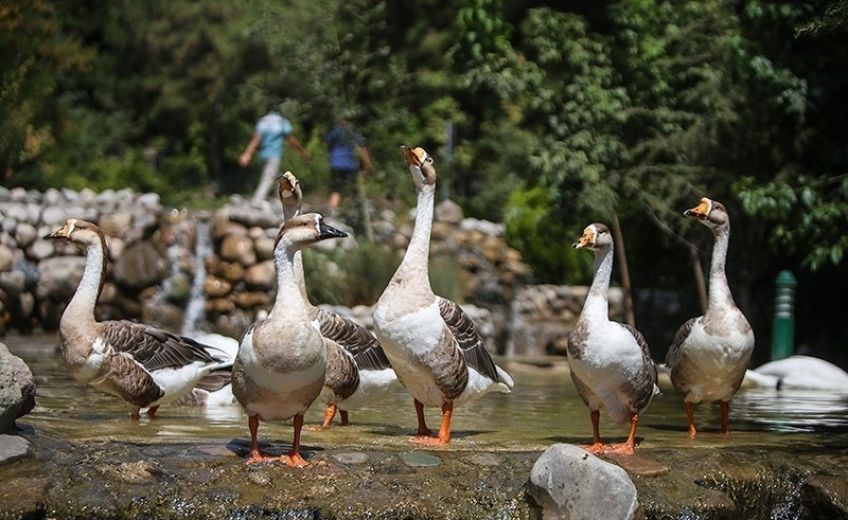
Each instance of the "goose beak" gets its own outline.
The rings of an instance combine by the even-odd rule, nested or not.
[[[573,249],[580,249],[589,246],[593,245],[594,241],[594,237],[590,229],[586,229],[580,239],[572,244]]]
[[[298,186],[298,181],[292,172],[286,171],[282,176],[278,178],[278,184],[280,196],[282,198],[290,198],[295,196]]]
[[[712,203],[708,198],[704,197],[696,207],[684,211],[683,215],[689,217],[697,218],[701,220],[706,220],[711,210]]]
[[[339,238],[346,237],[349,235],[344,232],[326,224],[322,220],[319,225],[319,240],[327,239],[332,238]]]
[[[413,149],[405,145],[401,145],[401,149],[409,165],[419,167],[423,164],[426,159],[428,154],[423,148],[417,147]]]
[[[67,224],[59,229],[53,232],[48,234],[43,237],[45,239],[67,239],[70,237],[71,229],[70,230]]]

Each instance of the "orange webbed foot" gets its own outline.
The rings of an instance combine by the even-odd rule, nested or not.
[[[613,444],[608,446],[604,449],[604,453],[611,453],[627,455],[635,455],[635,446],[627,443],[621,443],[619,444]]]
[[[592,454],[597,455],[601,454],[605,451],[606,445],[600,442],[597,442],[590,445],[580,445],[579,447]]]
[[[268,456],[260,452],[254,452],[252,451],[249,456],[245,463],[245,464],[249,465],[253,464],[271,462],[269,461],[275,460],[275,457]]]
[[[410,439],[411,443],[427,446],[441,446],[449,444],[449,439],[444,439],[440,437],[436,436],[417,436]]]
[[[309,462],[302,457],[299,452],[290,452],[290,453],[282,455],[279,460],[284,464],[290,467],[301,468],[308,466]]]

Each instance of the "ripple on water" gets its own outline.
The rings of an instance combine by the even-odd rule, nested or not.
[[[38,383],[38,407],[22,422],[68,440],[123,439],[138,441],[212,441],[225,444],[232,439],[247,437],[246,418],[238,406],[205,409],[201,407],[163,407],[155,420],[130,421],[127,406],[117,399],[100,393],[70,378],[55,348],[56,336],[7,337],[7,345],[30,364]],[[657,397],[639,423],[639,438],[643,447],[657,447],[741,444],[756,445],[787,445],[805,436],[805,440],[824,439],[826,434],[848,433],[848,396],[829,392],[758,390],[744,390],[733,400],[731,408],[731,427],[734,432],[730,439],[710,434],[718,429],[719,415],[716,404],[698,407],[696,419],[702,434],[693,444],[685,434],[685,419],[681,398],[672,392]],[[590,439],[591,430],[588,411],[575,393],[569,377],[563,371],[532,369],[514,365],[511,369],[517,384],[511,395],[493,394],[476,403],[457,408],[453,417],[454,437],[450,450],[499,450],[532,451],[541,450],[554,442],[584,443]],[[378,405],[351,412],[352,426],[320,432],[304,432],[304,443],[310,446],[375,446],[408,451],[408,440],[417,423],[411,397],[400,389]],[[260,438],[276,443],[288,444],[291,434],[291,425],[283,423],[261,423]],[[623,440],[627,428],[612,423],[602,416],[601,433],[608,440]],[[306,423],[319,423],[323,415],[323,403],[316,403],[307,414]],[[438,428],[439,412],[428,408],[427,419],[431,428]]]

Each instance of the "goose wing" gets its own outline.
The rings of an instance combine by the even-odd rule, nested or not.
[[[699,318],[695,317],[688,320],[679,328],[675,335],[666,357],[666,363],[670,368],[678,362],[681,355],[680,348],[689,336],[695,324]]]
[[[218,363],[222,360],[212,356],[207,350],[208,347],[189,338],[181,336],[147,325],[124,320],[105,322],[102,334],[103,339],[117,352],[129,355],[147,370],[152,371],[168,368],[177,368],[185,366],[197,361],[208,363]]]
[[[441,316],[460,349],[464,357],[466,364],[495,382],[500,382],[495,363],[485,346],[473,322],[458,305],[451,301],[439,297],[438,302]]]
[[[328,312],[316,307],[312,319],[318,321],[320,333],[324,338],[334,341],[348,351],[354,359],[358,368],[368,370],[379,370],[392,368],[390,363],[377,339],[363,326],[353,321],[333,313]]]
[[[618,323],[632,335],[642,352],[643,362],[641,367],[632,379],[628,382],[626,391],[631,398],[633,408],[640,412],[649,404],[651,399],[656,392],[657,376],[656,366],[651,356],[647,342],[642,334],[635,328],[629,325]]]

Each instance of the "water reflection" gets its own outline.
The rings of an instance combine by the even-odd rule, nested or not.
[[[30,364],[38,385],[38,407],[23,422],[49,434],[71,440],[96,440],[109,439],[135,442],[216,440],[224,443],[247,436],[246,419],[239,407],[163,407],[155,420],[130,421],[126,406],[119,400],[100,393],[71,379],[55,349],[56,339],[52,336],[6,338],[7,345]],[[657,397],[640,423],[639,437],[642,447],[753,445],[783,445],[824,440],[822,432],[842,434],[840,443],[848,441],[848,395],[829,392],[778,391],[757,389],[743,391],[734,399],[731,409],[732,437],[727,439],[715,434],[719,423],[718,406],[701,406],[696,415],[701,434],[693,443],[685,434],[685,420],[681,399],[671,391]],[[591,432],[588,411],[575,393],[567,373],[557,368],[543,369],[506,364],[516,381],[516,388],[511,395],[490,395],[477,403],[457,408],[453,421],[455,440],[450,449],[540,450],[554,442],[587,443]],[[351,412],[352,426],[320,432],[304,432],[306,445],[332,447],[353,446],[407,449],[416,421],[412,400],[404,391],[399,390],[378,406]],[[290,426],[281,423],[263,424],[259,432],[263,439],[287,442],[291,434]],[[608,440],[624,440],[627,427],[614,425],[602,415],[601,433]],[[307,414],[307,424],[320,423],[324,406],[317,402]],[[438,426],[439,412],[431,408],[427,413],[430,428]]]

